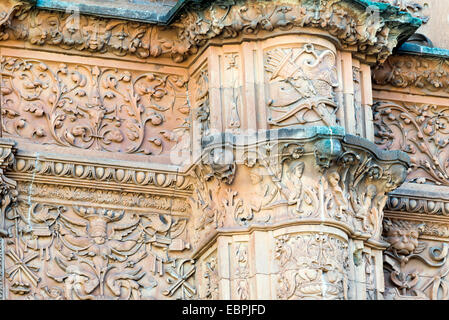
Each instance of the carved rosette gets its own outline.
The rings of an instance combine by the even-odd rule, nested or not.
[[[304,267],[297,259],[288,264],[283,260],[290,249],[284,248],[272,256],[281,272],[277,281],[279,285],[277,298],[314,298],[335,299],[350,298],[349,282],[362,281],[352,274],[347,260],[357,249],[358,241],[377,250],[386,246],[381,237],[383,212],[389,193],[398,187],[405,180],[409,159],[405,154],[398,151],[387,152],[378,150],[374,144],[356,136],[346,135],[342,127],[307,127],[299,126],[261,132],[253,136],[227,134],[205,137],[203,141],[204,157],[191,173],[199,179],[192,199],[197,233],[195,243],[199,250],[214,237],[241,230],[282,228],[286,225],[307,226],[319,225],[344,234],[337,237],[328,235],[317,226],[304,234],[277,238],[276,242],[302,251],[296,243],[312,243],[328,253],[337,247],[342,256],[329,256],[336,268],[325,269],[326,263],[316,265],[312,253],[288,253],[294,257],[302,256],[313,265]],[[297,277],[303,277],[304,287],[298,284]]]

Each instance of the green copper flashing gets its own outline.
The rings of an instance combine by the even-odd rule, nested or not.
[[[437,48],[429,47],[421,45],[414,43],[404,43],[398,50],[397,52],[400,53],[410,54],[414,55],[430,57],[449,59],[449,50],[441,48]]]
[[[181,13],[183,8],[204,6],[217,1],[211,0],[165,0],[159,1],[137,0],[24,0],[36,5],[37,8],[49,10],[64,11],[72,13],[75,8],[82,14],[137,21],[154,24],[168,25]],[[409,25],[410,28],[414,30],[421,26],[422,21],[406,12],[399,11],[399,8],[385,3],[379,3],[367,0],[342,0],[352,5],[360,6],[365,10],[373,6],[377,8],[381,17],[386,21]],[[310,0],[318,5],[318,0]]]
[[[195,0],[169,0],[157,1],[135,0],[25,0],[31,3],[35,4],[37,8],[42,9],[60,11],[64,11],[68,13],[72,13],[77,10],[82,14],[136,21],[154,24],[168,25],[175,18],[180,10],[187,4],[194,5],[203,1]]]

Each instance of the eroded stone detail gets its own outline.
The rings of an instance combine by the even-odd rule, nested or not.
[[[218,262],[216,252],[214,252],[203,264],[203,277],[205,280],[205,292],[203,298],[213,300],[219,299],[219,283],[218,266]]]
[[[348,258],[348,250],[347,243],[335,236],[323,233],[311,234],[304,233],[304,234],[282,236],[276,239],[276,249],[275,258],[279,268],[277,295],[281,299],[318,299],[337,300],[347,299],[347,276],[344,267]]]
[[[128,153],[138,153],[156,156],[170,151],[179,141],[176,131],[180,128],[189,129],[189,118],[190,109],[186,96],[186,79],[179,75],[137,72],[97,66],[69,64],[8,57],[2,59],[2,119],[3,131],[10,137],[17,137],[42,144],[49,144],[93,150]]]
[[[206,245],[214,235],[222,234],[229,230],[245,230],[252,227],[268,228],[292,221],[301,225],[321,223],[337,226],[352,236],[380,243],[385,205],[388,199],[388,193],[397,188],[405,180],[407,169],[406,159],[385,158],[353,144],[362,139],[353,136],[344,138],[336,128],[319,127],[320,136],[314,136],[313,129],[285,129],[271,130],[259,136],[246,139],[229,134],[207,137],[203,161],[196,166],[192,173],[196,177],[195,190],[191,199],[195,220],[196,235],[194,245],[200,247]],[[222,161],[220,169],[211,165],[209,153],[216,150],[227,152],[229,156],[223,154],[219,157]],[[377,298],[377,283],[370,289]],[[270,139],[265,142],[264,137],[275,135],[279,139]],[[246,292],[246,285],[242,284],[241,292]],[[249,143],[241,146],[239,141]],[[291,297],[291,293],[282,297]],[[305,135],[304,130],[311,133]]]
[[[429,21],[430,17],[425,14],[424,11],[425,7],[422,5],[413,1],[414,0],[374,0],[377,2],[386,3],[395,6],[399,7],[400,10],[409,12],[409,13],[418,18],[422,19],[423,23],[427,23]]]
[[[421,241],[420,236],[423,231],[423,225],[405,220],[387,219],[384,224],[387,241],[390,243],[390,248],[385,252],[384,259],[384,269],[386,274],[387,288],[385,298],[399,300],[445,300],[449,299],[448,288],[449,283],[447,278],[448,272],[447,264],[448,248],[447,243],[437,243],[429,241]]]
[[[398,103],[385,101],[381,101],[376,103],[374,110],[374,114],[376,143],[383,149],[392,150],[400,150],[409,154],[411,159],[412,170],[408,176],[408,180],[412,182],[423,183],[428,183],[440,185],[449,185],[449,173],[447,163],[448,154],[447,150],[449,131],[449,125],[448,120],[449,113],[446,107],[434,105]]]
[[[336,117],[335,113],[337,108],[333,90],[338,84],[335,54],[329,50],[316,50],[312,44],[306,44],[301,48],[278,48],[268,51],[266,55],[265,70],[267,77],[271,100],[268,105],[270,112],[268,123],[275,127],[279,127],[300,124],[310,124],[331,126],[336,125]]]
[[[447,92],[449,88],[449,67],[444,59],[419,57],[408,55],[395,55],[388,58],[386,62],[376,67],[373,74],[374,83],[383,86],[390,86],[398,88],[416,88],[427,93],[434,92]]]
[[[186,233],[189,216],[177,214],[110,209],[102,206],[60,205],[35,200],[30,203],[20,199],[18,207],[7,214],[8,228],[13,237],[7,240],[5,273],[9,290],[9,298],[24,299],[160,299],[164,296],[182,298],[193,298],[196,294],[196,290],[192,282],[195,269],[192,259],[186,259],[187,252],[191,249]]]
[[[68,14],[36,10],[15,0],[10,0],[5,7],[2,29],[2,39],[22,40],[38,46],[44,45],[90,52],[110,52],[118,56],[134,55],[140,58],[168,56],[178,63],[194,53],[210,39],[219,37],[224,38],[234,38],[242,34],[254,34],[260,31],[286,30],[295,28],[316,27],[323,29],[339,39],[345,46],[354,45],[361,51],[382,61],[390,54],[401,36],[411,35],[420,24],[420,20],[413,20],[410,15],[392,9],[389,20],[367,12],[367,4],[353,6],[351,0],[342,0],[313,2],[304,0],[294,4],[279,2],[274,3],[267,1],[249,3],[242,1],[219,2],[197,11],[185,11],[180,18],[168,27],[82,15],[76,18]]]

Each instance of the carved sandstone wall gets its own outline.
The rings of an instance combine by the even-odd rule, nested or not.
[[[385,238],[392,244],[385,256],[385,276],[389,299],[448,299],[447,290],[447,252],[448,230],[447,218],[449,206],[448,191],[448,152],[447,111],[448,105],[447,58],[429,58],[405,55],[397,55],[388,59],[386,63],[373,72],[374,90],[374,116],[376,143],[384,149],[401,150],[410,155],[411,167],[405,184],[391,195],[385,209],[385,214],[387,218],[384,222]]]
[[[430,189],[417,197],[415,184],[447,184],[445,157],[444,77],[436,67],[419,69],[423,62],[416,57],[417,76],[399,75],[392,51],[423,23],[421,11],[407,3],[373,3],[357,0],[212,2],[186,9],[168,26],[85,15],[79,16],[37,9],[27,1],[4,0],[0,2],[1,108],[1,140],[2,217],[1,221],[2,299],[377,299],[413,296],[445,298],[445,235],[432,225],[443,223],[448,204],[432,200],[443,194]],[[412,244],[404,249],[396,239],[405,228]],[[419,275],[409,276],[417,262],[424,264]],[[430,95],[439,106],[421,106]],[[426,284],[437,273],[442,281]],[[438,74],[440,86],[428,72]],[[414,226],[422,218],[426,226]],[[372,81],[371,67],[377,68]],[[392,193],[407,179],[405,186]]]

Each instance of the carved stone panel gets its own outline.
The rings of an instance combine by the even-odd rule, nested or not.
[[[194,283],[195,267],[194,261],[188,257],[191,246],[186,228],[189,221],[188,213],[149,208],[127,207],[126,202],[101,203],[111,195],[103,196],[91,189],[96,199],[87,202],[73,196],[69,198],[57,197],[48,198],[44,192],[30,192],[40,186],[20,183],[18,201],[6,211],[8,236],[5,247],[5,274],[8,299],[160,299],[173,298],[188,299],[196,297],[197,291]],[[55,188],[50,185],[43,185],[43,191]]]
[[[397,300],[449,300],[449,270],[447,260],[449,249],[447,242],[439,242],[422,240],[421,235],[424,230],[424,226],[416,222],[399,219],[387,219],[384,223],[385,235],[386,239],[391,245],[384,255],[384,268],[386,284],[386,289],[385,298]]]
[[[1,62],[2,74],[2,124],[4,136],[18,138],[35,143],[115,153],[150,155],[154,161],[162,162],[170,160],[170,152],[184,144],[184,148],[189,148],[189,121],[190,107],[187,101],[186,86],[186,78],[182,75],[119,69],[114,67],[68,63],[11,57],[3,57]]]
[[[441,185],[449,185],[449,169],[447,159],[449,155],[449,151],[448,147],[449,141],[449,112],[446,106],[406,103],[408,102],[378,101],[374,107],[374,115],[376,143],[382,148],[388,150],[400,150],[409,154],[411,159],[411,165],[413,170],[408,174],[408,181],[419,183],[427,183]]]
[[[336,124],[336,117],[337,105],[335,99],[334,89],[338,84],[335,53],[327,49],[316,49],[313,44],[304,44],[304,47],[292,48],[276,48],[265,52],[265,80],[267,84],[270,99],[267,106],[268,110],[268,123],[273,127],[280,127],[299,124],[322,125],[332,126]]]
[[[347,271],[345,267],[348,257],[348,247],[347,242],[333,235],[322,233],[286,235],[276,238],[276,249],[275,258],[279,269],[277,293],[279,299],[324,299],[329,300],[340,299],[347,299]]]

